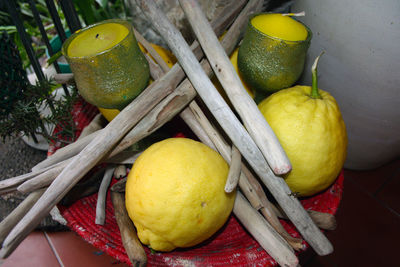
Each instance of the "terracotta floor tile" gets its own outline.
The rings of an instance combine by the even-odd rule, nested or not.
[[[119,267],[128,266],[120,262],[105,253],[104,253],[85,241],[74,232],[57,232],[55,233],[47,233],[50,240],[51,244],[55,250],[65,267],[106,267],[108,266]]]
[[[337,229],[326,233],[328,238],[333,244],[335,251],[330,255],[323,257],[316,256],[310,263],[311,266],[398,266],[398,246],[397,241],[400,237],[400,218],[390,211],[382,206],[380,201],[373,197],[361,187],[355,183],[350,179],[345,179],[343,200],[336,215],[338,224]]]
[[[399,194],[400,188],[400,167],[399,167],[393,177],[387,182],[383,188],[377,192],[376,197],[384,203],[388,208],[392,210],[399,216],[400,216],[400,192]]]
[[[388,182],[393,175],[393,173],[400,169],[400,158],[373,170],[363,171],[344,170],[344,174],[347,179],[352,179],[370,193],[374,194],[383,186]]]
[[[25,267],[29,266],[52,267],[60,266],[60,265],[49,244],[45,236],[42,232],[33,232],[23,241],[9,257],[2,262],[1,267]]]

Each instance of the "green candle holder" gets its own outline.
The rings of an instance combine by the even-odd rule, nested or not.
[[[312,32],[307,26],[303,24],[307,30],[308,34],[306,40],[296,41],[290,41],[277,38],[266,34],[255,28],[251,22],[252,18],[262,14],[256,14],[250,18],[242,43],[239,48],[238,57],[238,68],[243,78],[250,87],[256,92],[255,97],[256,101],[261,99],[265,96],[281,89],[290,87],[298,80],[303,70],[306,56],[312,36]]]
[[[127,21],[116,19],[112,19],[91,25],[71,35],[64,43],[62,48],[62,52],[68,62],[73,73],[78,90],[84,99],[88,102],[98,107],[109,109],[117,109],[121,110],[140,94],[148,84],[150,76],[149,66],[147,61],[140,49],[134,34],[132,25]],[[122,27],[126,28],[128,33],[120,40],[116,39],[115,43],[104,49],[96,48],[96,38],[102,38],[106,39],[116,31],[122,30],[125,31]],[[71,52],[69,48],[74,41],[74,49],[79,49],[80,44],[82,47],[82,53]],[[106,32],[101,32],[103,28],[109,28]],[[91,48],[93,48],[93,54],[89,53]],[[87,39],[80,42],[83,36]]]

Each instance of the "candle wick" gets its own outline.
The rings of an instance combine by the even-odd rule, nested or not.
[[[99,34],[96,34],[95,38],[98,38]]]

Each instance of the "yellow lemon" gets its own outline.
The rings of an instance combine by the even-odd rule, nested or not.
[[[111,121],[113,119],[118,115],[120,111],[117,109],[107,109],[98,107],[99,110],[101,114],[105,117],[107,121]]]
[[[164,60],[168,65],[170,67],[172,67],[177,61],[174,55],[168,50],[162,47],[155,44],[151,44],[156,51]],[[102,115],[109,121],[110,121],[118,115],[120,111],[117,109],[107,109],[98,107],[99,110]],[[144,53],[148,54],[147,50],[139,43],[140,48]],[[151,78],[150,80],[150,84],[152,82]]]
[[[345,126],[342,116],[336,101],[329,93],[322,90],[318,90],[316,79],[316,64],[313,65],[313,86],[296,86],[276,92],[262,101],[259,105],[260,110],[278,138],[282,146],[287,154],[292,165],[292,171],[285,175],[285,180],[292,191],[302,196],[310,196],[319,192],[330,186],[336,178],[343,166],[346,157],[347,137]]]
[[[216,152],[202,143],[186,138],[170,138],[153,144],[141,154],[134,164],[128,176],[126,187],[126,208],[137,230],[138,236],[142,243],[148,245],[153,249],[159,251],[170,251],[177,247],[191,247],[207,239],[224,225],[232,210],[236,193],[225,194],[224,188],[228,173],[228,166],[224,159]]]

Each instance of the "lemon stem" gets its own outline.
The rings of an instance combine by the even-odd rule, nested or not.
[[[315,60],[313,64],[311,69],[312,75],[312,82],[311,97],[315,99],[319,99],[321,98],[321,94],[320,96],[318,88],[318,83],[317,66],[320,58],[324,52],[323,50],[318,57]]]

